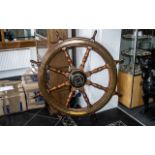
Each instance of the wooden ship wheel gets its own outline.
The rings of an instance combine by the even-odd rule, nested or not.
[[[97,31],[95,31],[91,39],[79,37],[64,40],[60,40],[56,46],[52,49],[48,49],[48,51],[43,58],[42,62],[33,62],[38,64],[39,68],[38,75],[39,82],[39,86],[41,93],[49,105],[51,106],[59,112],[65,115],[80,116],[94,113],[106,105],[113,95],[117,93],[115,91],[116,87],[117,75],[116,65],[118,61],[114,60],[106,48],[105,49],[102,45],[95,41],[95,38]],[[84,70],[85,66],[91,51],[98,53],[105,63],[101,66],[89,71]],[[51,67],[50,63],[59,52],[63,52],[68,63],[68,67],[67,72],[52,66]],[[75,66],[71,57],[68,51],[73,48],[77,48],[79,47],[85,48],[85,52],[81,62],[80,66]],[[102,90],[104,93],[100,99],[94,103],[91,102],[85,90],[86,85]],[[107,69],[109,79],[108,80],[108,85],[106,86],[101,85],[90,80],[92,75],[102,71]],[[58,103],[55,98],[53,94],[57,90],[65,87],[70,87],[70,92],[63,104]],[[65,81],[60,81],[60,84],[52,86],[49,83],[48,71],[53,72],[65,77]],[[71,101],[77,92],[82,96],[86,106],[82,107],[74,108],[70,106]],[[104,81],[104,76],[103,79]]]

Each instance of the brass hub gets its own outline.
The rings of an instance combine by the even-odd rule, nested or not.
[[[83,87],[86,83],[87,79],[85,74],[83,72],[79,71],[75,71],[71,73],[69,77],[70,82],[73,87],[78,88]]]

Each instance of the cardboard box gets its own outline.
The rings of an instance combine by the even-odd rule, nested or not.
[[[22,75],[22,84],[28,84],[36,82],[38,82],[37,74],[33,73],[32,70],[33,69],[29,69],[24,73],[26,74]]]
[[[43,97],[42,96],[38,96],[39,93],[40,95],[39,86],[38,88],[38,84],[36,81],[35,83],[23,84],[23,87],[26,94],[27,106],[28,110],[33,109],[35,109],[45,107],[45,101]]]
[[[24,92],[21,84],[21,81],[0,81],[0,97],[1,95],[0,104],[0,115],[16,113],[17,112],[22,112],[27,110],[26,107],[26,103],[25,96],[23,92]]]
[[[40,93],[38,84],[37,73],[36,75],[33,71],[32,73],[32,69],[28,69],[24,75],[22,77],[22,85],[24,89],[26,96],[27,106],[28,110],[33,109],[35,109],[45,107],[45,102],[43,97],[42,96],[38,96],[36,95]],[[38,97],[35,97],[36,96]]]
[[[1,94],[0,96],[0,116],[3,116],[4,114],[3,105],[3,101],[1,97]]]

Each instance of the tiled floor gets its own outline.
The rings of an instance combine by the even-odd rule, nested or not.
[[[74,118],[75,121],[78,125],[83,126],[109,126],[107,125],[115,126],[113,125],[117,126],[119,125],[120,126],[138,126],[142,125],[140,124],[136,121],[127,115],[119,109],[117,108],[113,108],[115,109],[111,109],[97,114],[95,118],[95,119],[91,117],[87,116],[83,117],[78,117]],[[120,122],[122,123],[117,123]]]
[[[139,126],[140,124],[131,118],[120,110],[116,108],[94,115],[96,116],[74,117],[72,118],[68,117],[64,117],[53,115],[49,115],[48,111],[45,107],[45,109],[31,110],[32,111],[22,113],[14,114],[8,116],[4,116],[0,118],[0,125],[3,126],[68,126],[74,125],[83,126],[103,126],[108,125],[115,126],[120,126],[124,125],[131,126]]]
[[[137,108],[129,109],[124,106],[120,104],[119,103],[119,108],[120,108],[124,111],[130,115],[131,115],[135,118],[141,122],[145,125],[150,126],[155,126],[155,103],[151,103],[149,107],[149,108],[148,112],[145,112],[144,114],[144,107],[142,106]]]
[[[21,113],[9,115],[10,116],[5,116],[0,118],[0,125],[3,126],[54,126],[59,120],[59,118],[55,116],[50,116],[47,110],[48,109],[39,109],[37,110],[32,110],[28,112]],[[58,125],[62,125],[60,121],[60,124],[56,124]]]

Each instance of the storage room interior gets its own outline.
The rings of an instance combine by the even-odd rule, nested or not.
[[[3,126],[155,126],[155,29],[63,29],[0,29],[0,125]]]

